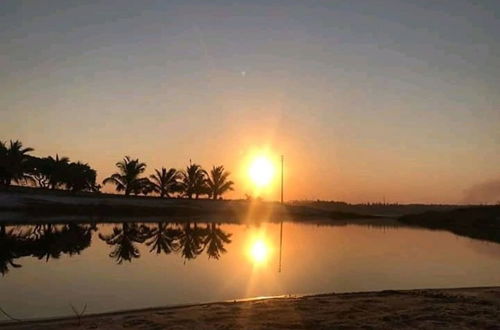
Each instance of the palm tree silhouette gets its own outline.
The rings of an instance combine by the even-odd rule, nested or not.
[[[207,181],[208,188],[212,199],[216,200],[220,196],[229,190],[233,190],[233,186],[234,182],[232,181],[228,181],[227,179],[230,174],[230,172],[225,171],[223,165],[219,166],[213,166],[213,167],[208,176]]]
[[[182,183],[182,187],[185,194],[189,199],[192,199],[194,194],[197,200],[201,194],[206,194],[208,190],[206,182],[206,171],[202,169],[201,165],[195,164],[190,164],[186,169],[186,170],[181,172]]]
[[[203,242],[206,247],[209,258],[219,259],[222,253],[228,252],[224,247],[224,243],[227,244],[231,243],[230,237],[233,235],[225,232],[220,229],[220,225],[215,223],[210,223],[212,224],[207,224],[207,228],[205,230],[206,235]]]
[[[202,252],[204,248],[203,244],[204,240],[205,230],[198,228],[196,222],[192,228],[191,223],[187,222],[182,227],[182,229],[179,235],[180,250],[181,256],[187,260],[196,258]]]
[[[99,238],[106,242],[109,246],[115,246],[113,251],[109,255],[110,257],[115,259],[118,264],[122,264],[124,260],[131,262],[135,258],[139,258],[140,254],[139,250],[134,243],[144,243],[149,236],[149,228],[143,225],[139,225],[135,223],[127,223],[125,222],[121,224],[121,228],[115,226],[112,233],[108,235],[99,234]]]
[[[139,177],[146,169],[146,164],[141,162],[137,159],[132,159],[128,156],[125,156],[123,160],[115,164],[119,168],[119,172],[113,174],[109,177],[103,180],[103,184],[111,183],[115,185],[117,192],[124,191],[127,196],[132,193],[139,194],[142,190],[145,180]]]
[[[59,157],[57,153],[55,157],[49,156],[46,160],[46,167],[49,187],[52,189],[58,188],[64,184],[67,173],[67,169],[69,165],[69,157]]]
[[[158,222],[156,228],[150,230],[150,236],[151,240],[147,241],[146,245],[151,246],[150,252],[156,251],[156,254],[164,253],[167,254],[178,251],[180,247],[179,238],[180,230],[175,228],[169,227],[169,223],[163,222]]]
[[[6,143],[0,141],[0,184],[9,187],[13,181],[17,183],[24,181],[31,180],[31,177],[27,173],[27,169],[28,153],[35,149],[27,147],[25,149],[19,140],[14,141],[10,140],[10,145],[7,147]]]
[[[161,170],[155,169],[155,174],[150,176],[152,186],[154,191],[160,194],[160,197],[165,197],[170,198],[169,194],[178,190],[179,184],[178,180],[180,176],[179,172],[175,169],[171,168],[168,170],[162,166]]]

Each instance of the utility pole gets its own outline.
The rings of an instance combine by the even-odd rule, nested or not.
[[[283,191],[284,183],[284,157],[285,156],[281,155],[281,204],[282,211],[283,213],[284,202],[283,195],[284,189]],[[280,225],[280,245],[279,264],[279,268],[278,272],[281,273],[282,255],[282,250],[283,230],[283,220],[281,220]]]
[[[285,156],[281,155],[281,203],[282,205],[284,201],[283,197],[284,189],[284,157]]]

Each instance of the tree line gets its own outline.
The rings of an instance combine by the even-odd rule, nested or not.
[[[206,171],[199,164],[191,163],[183,170],[163,167],[155,170],[149,177],[144,175],[147,165],[139,160],[126,156],[122,160],[116,163],[117,171],[103,180],[102,184],[113,184],[117,192],[122,192],[126,195],[140,195],[157,194],[161,197],[185,197],[191,199],[205,195],[213,199],[221,199],[223,194],[233,189],[234,182],[228,179],[230,173],[222,166],[213,166],[210,171]],[[38,158],[29,154],[35,150],[25,146],[18,140],[9,143],[0,141],[0,186],[8,187],[14,183],[21,185],[29,185],[43,188],[68,190],[74,192],[86,191],[91,192],[99,192],[102,187],[97,181],[97,172],[86,163],[79,162],[71,162],[68,157],[51,156]]]
[[[113,226],[111,233],[98,233],[99,238],[112,248],[109,255],[118,265],[126,261],[130,262],[141,257],[139,246],[142,244],[146,245],[151,253],[160,254],[177,254],[185,260],[191,260],[205,252],[209,258],[218,259],[226,252],[225,244],[231,244],[231,235],[220,228],[220,224],[208,223],[200,226],[196,223],[177,223],[159,222],[155,224],[130,223],[126,222]],[[47,262],[52,259],[57,259],[65,255],[69,256],[78,255],[84,250],[90,247],[94,232],[98,232],[97,224],[82,224],[71,223],[62,225],[52,224],[40,224],[24,226],[7,226],[0,223],[0,274],[4,275],[12,268],[17,268],[21,267],[17,260],[24,257],[31,256]]]

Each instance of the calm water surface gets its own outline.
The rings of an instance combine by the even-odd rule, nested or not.
[[[263,223],[259,225],[250,225],[190,223],[139,223],[0,226],[0,307],[16,318],[33,318],[72,315],[70,304],[78,308],[87,303],[87,313],[273,295],[441,287],[500,286],[500,244],[475,240],[443,231],[432,231],[412,228],[351,225],[337,226],[283,222],[283,242],[281,250],[281,272],[278,272],[280,255],[280,223]]]

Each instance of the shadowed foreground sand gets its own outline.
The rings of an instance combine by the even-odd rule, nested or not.
[[[427,329],[431,328],[468,329],[500,329],[500,287],[487,288],[411,290],[407,291],[389,291],[362,293],[332,294],[294,298],[283,298],[236,302],[213,303],[190,306],[131,311],[83,317],[79,326],[77,319],[64,319],[40,322],[3,324],[0,329],[120,329],[124,328],[143,329],[238,329],[243,328],[256,329],[336,329],[353,328],[376,329],[399,328],[418,328]]]

